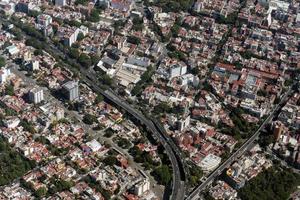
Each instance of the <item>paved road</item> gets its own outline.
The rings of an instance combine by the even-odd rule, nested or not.
[[[144,125],[148,128],[148,130],[152,132],[154,138],[160,141],[164,147],[171,162],[173,170],[172,193],[171,200],[184,200],[185,190],[184,181],[180,178],[182,177],[179,162],[181,162],[177,160],[173,150],[165,139],[156,128],[152,121],[148,120],[144,115],[135,109],[124,100],[118,96],[112,91],[108,90],[104,90],[99,87],[95,84],[97,81],[93,73],[89,73],[89,72],[85,70],[81,70],[82,79],[91,87],[92,87],[94,91],[98,92],[106,98],[111,101],[125,110],[130,114],[137,119]]]
[[[91,73],[90,71],[80,68],[81,75],[82,81],[86,82],[94,91],[99,93],[117,105],[124,109],[143,124],[153,133],[153,137],[160,141],[164,147],[171,162],[173,170],[172,189],[172,193],[171,200],[183,200],[185,195],[185,187],[184,182],[181,177],[185,177],[181,173],[184,171],[179,169],[182,167],[180,159],[177,159],[174,153],[175,152],[166,140],[156,128],[155,125],[142,114],[120,98],[111,91],[105,90],[99,87],[97,78],[94,73]],[[56,47],[53,43],[49,41],[48,44],[48,49],[47,49],[52,56],[56,56],[67,59],[70,63],[78,65],[76,60],[69,58],[66,54]],[[24,34],[28,39],[32,38],[24,33]],[[3,20],[6,21],[8,20]]]
[[[235,152],[225,161],[209,175],[207,176],[206,180],[199,185],[186,199],[187,200],[195,200],[200,197],[198,196],[200,192],[204,190],[213,180],[221,174],[223,170],[229,166],[229,165],[243,154],[246,152],[256,139],[258,137],[265,125],[271,121],[274,115],[281,107],[286,101],[288,96],[292,93],[292,87],[290,87],[290,88],[284,95],[281,99],[280,103],[273,109],[269,115],[260,126],[256,132]]]

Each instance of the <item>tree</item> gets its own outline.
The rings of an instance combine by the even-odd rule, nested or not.
[[[287,168],[279,169],[276,166],[262,172],[257,176],[246,183],[244,187],[239,190],[238,193],[239,197],[244,200],[266,200],[271,199],[275,200],[288,199],[291,193],[295,191],[297,187],[300,183],[300,175],[292,172],[292,170]]]
[[[14,94],[14,89],[13,85],[7,85],[5,89],[5,94],[8,95],[13,96]]]
[[[36,131],[32,123],[33,122],[30,122],[26,120],[22,120],[20,123],[20,124],[24,129],[24,130],[29,132],[33,134],[37,132]]]
[[[75,5],[87,5],[88,1],[89,0],[76,0],[75,3]]]
[[[96,65],[99,61],[101,59],[97,54],[93,54],[90,56],[92,65]]]
[[[81,53],[78,59],[78,61],[82,66],[87,67],[87,68],[91,66],[91,60],[89,56],[84,53]]]
[[[6,62],[4,57],[0,57],[0,68],[5,66]]]
[[[171,29],[171,30],[173,37],[177,37],[178,34],[180,29],[180,26],[176,24],[174,24]]]
[[[132,28],[136,31],[141,31],[143,28],[143,19],[138,17],[134,17],[132,21],[133,25]]]
[[[104,99],[104,97],[100,94],[99,93],[95,99],[95,102],[93,103],[97,104],[103,101]]]
[[[172,110],[170,106],[165,102],[162,102],[160,103],[154,107],[154,112],[155,114],[170,113]]]
[[[97,117],[93,115],[89,114],[85,114],[83,118],[83,122],[89,125],[93,125],[91,124],[98,122]]]
[[[130,141],[124,138],[119,138],[118,143],[117,141],[118,146],[124,149],[128,149],[131,145]]]
[[[80,52],[75,48],[70,48],[69,55],[71,58],[78,59],[80,56]]]
[[[35,10],[30,10],[28,14],[30,17],[33,17],[35,18],[41,13]]]
[[[85,36],[84,35],[82,32],[80,32],[77,37],[77,41],[79,41],[83,40]]]
[[[99,11],[97,9],[93,9],[90,14],[88,18],[86,19],[89,21],[94,22],[98,22],[100,20]]]
[[[36,49],[34,52],[35,57],[36,56],[41,55],[43,55],[43,50],[39,49]]]
[[[30,161],[25,158],[20,154],[12,149],[11,148],[7,142],[1,137],[0,138],[0,148],[1,152],[0,157],[0,184],[1,186],[5,185],[9,183],[15,179],[24,175],[26,172],[35,167],[35,162],[31,161]]]
[[[108,157],[104,158],[103,162],[106,166],[107,165],[111,166],[116,165],[117,161],[116,157],[112,156],[106,156]]]
[[[163,165],[161,166],[156,168],[153,172],[154,177],[155,177],[159,184],[166,185],[171,181],[172,177],[169,167],[167,165]]]
[[[47,191],[48,190],[44,187],[41,187],[35,191],[34,195],[38,198],[40,198],[46,195]]]
[[[136,44],[136,45],[140,44],[141,41],[139,40],[141,39],[135,36],[128,36],[127,40],[129,43]]]
[[[113,84],[113,80],[108,76],[110,75],[104,74],[99,77],[99,81],[105,85],[111,86]]]

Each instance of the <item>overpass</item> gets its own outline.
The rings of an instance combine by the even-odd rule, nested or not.
[[[94,91],[99,93],[107,99],[120,107],[136,119],[142,124],[146,126],[149,131],[153,134],[153,137],[161,143],[165,149],[168,156],[171,162],[172,167],[173,171],[172,184],[172,191],[171,200],[183,200],[185,195],[185,186],[183,177],[185,177],[185,175],[181,173],[183,172],[181,160],[176,157],[175,152],[166,140],[158,130],[151,120],[147,119],[143,114],[134,108],[121,98],[112,91],[110,90],[104,90],[97,85],[98,81],[93,73],[91,73],[87,70],[81,70],[81,75],[82,80],[88,84]]]

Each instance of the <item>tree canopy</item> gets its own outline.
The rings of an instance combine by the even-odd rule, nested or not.
[[[35,166],[35,163],[28,160],[21,155],[17,152],[12,149],[11,148],[7,142],[1,137],[0,138],[0,153],[1,151],[0,158],[0,186],[2,186],[8,184],[15,179],[24,175],[24,174]]]
[[[0,57],[0,67],[1,67],[5,66],[6,62],[5,63],[5,58],[4,57]]]
[[[267,200],[271,199],[276,200],[288,199],[290,194],[295,191],[297,187],[300,183],[300,175],[294,173],[289,169],[276,169],[276,166],[261,173],[257,176],[248,182],[247,182],[245,186],[238,191],[239,197],[244,200]]]

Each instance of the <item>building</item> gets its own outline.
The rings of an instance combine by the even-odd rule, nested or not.
[[[67,4],[67,0],[55,0],[55,5],[58,6],[66,6]]]
[[[29,101],[35,104],[37,104],[43,101],[44,99],[44,93],[42,88],[39,88],[38,87],[31,89],[29,92]]]
[[[274,125],[273,133],[275,141],[278,141],[279,140],[281,135],[283,131],[283,126],[280,121],[276,121]]]
[[[67,33],[66,31],[63,39],[64,40],[64,44],[70,47],[73,46],[71,45],[77,41],[78,34],[80,33],[80,29],[77,28],[75,29],[68,30]]]
[[[175,77],[181,76],[187,73],[187,66],[183,66],[175,64],[176,65],[172,65],[169,70],[169,79],[171,79]]]
[[[39,24],[45,27],[49,26],[52,22],[52,17],[48,15],[44,14],[42,14],[38,16],[37,19],[38,24]]]
[[[134,188],[134,194],[138,196],[141,196],[142,195],[150,189],[150,183],[148,179],[145,179],[135,185]]]
[[[177,122],[178,124],[178,130],[181,132],[185,130],[190,124],[190,116],[188,116],[184,119],[182,119]]]
[[[5,83],[7,79],[11,74],[11,73],[10,69],[6,68],[2,68],[0,71],[0,84]]]
[[[8,46],[6,49],[10,56],[13,56],[19,53],[21,51],[18,49],[19,48],[14,45],[10,45],[12,46]]]
[[[1,2],[0,3],[0,11],[4,13],[6,15],[11,15],[15,12],[15,8],[16,4],[12,2],[7,1],[3,1]]]
[[[208,154],[200,163],[200,167],[201,167],[203,171],[208,172],[209,172],[215,169],[221,162],[221,158],[213,154]]]
[[[62,86],[63,92],[65,96],[69,101],[73,101],[79,99],[79,86],[78,81],[70,81],[66,83]]]
[[[39,70],[39,61],[35,60],[31,61],[28,67],[30,68],[28,69],[32,71]]]
[[[20,119],[16,117],[14,117],[4,120],[3,121],[4,126],[8,128],[12,129],[16,128],[19,124],[20,123]]]
[[[23,60],[25,61],[29,61],[28,62],[32,59],[32,55],[30,51],[25,51],[27,52],[24,52],[23,56]]]
[[[28,13],[29,11],[29,2],[24,1],[20,1],[16,6],[16,10],[19,12]]]

